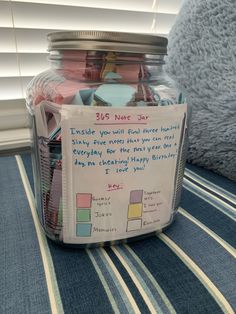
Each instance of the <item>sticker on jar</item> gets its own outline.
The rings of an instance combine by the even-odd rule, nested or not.
[[[62,106],[61,118],[62,166],[63,208],[63,242],[68,243],[75,243],[79,244],[94,243],[130,238],[159,230],[168,225],[173,217],[177,167],[181,154],[186,124],[187,105],[183,104],[164,107],[129,107],[121,108],[87,107],[68,105]]]

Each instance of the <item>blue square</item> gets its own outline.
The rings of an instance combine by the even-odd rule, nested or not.
[[[90,223],[77,223],[76,226],[76,236],[79,237],[87,237],[91,236],[91,234],[92,224]]]

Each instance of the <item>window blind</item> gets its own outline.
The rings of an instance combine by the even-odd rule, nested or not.
[[[81,30],[86,29],[148,33],[152,33],[167,36],[170,29],[180,8],[182,0],[75,0],[24,0],[20,1],[10,0],[0,0],[0,131],[8,129],[19,129],[24,130],[28,125],[27,113],[24,102],[25,92],[29,81],[37,74],[49,68],[49,64],[47,60],[47,34],[54,31],[69,30]],[[6,133],[4,133],[4,142],[7,136]]]
[[[10,1],[0,1],[0,96],[0,100],[23,98],[27,84],[33,76],[49,67],[47,60],[47,45],[46,34],[53,31],[62,30],[79,30],[86,29],[107,30],[148,33],[155,33],[167,36],[181,5],[181,0],[121,0],[117,1],[113,0],[69,0],[65,1],[61,0],[31,0],[16,1],[12,0]]]

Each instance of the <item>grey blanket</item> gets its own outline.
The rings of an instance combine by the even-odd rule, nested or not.
[[[185,93],[188,102],[192,107],[192,120],[189,141],[188,161],[212,170],[231,179],[236,180],[236,0],[186,0],[183,4],[182,8],[169,35],[168,56],[166,59],[167,64],[165,68],[168,74],[176,83],[179,89]]]

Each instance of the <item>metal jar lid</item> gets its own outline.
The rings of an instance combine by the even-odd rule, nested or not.
[[[49,33],[47,37],[49,42],[48,51],[59,50],[86,50],[109,51],[137,53],[154,54],[163,55],[167,53],[167,38],[154,35],[131,33],[118,32],[96,31],[89,31],[86,30],[82,31],[73,31],[59,32]]]

